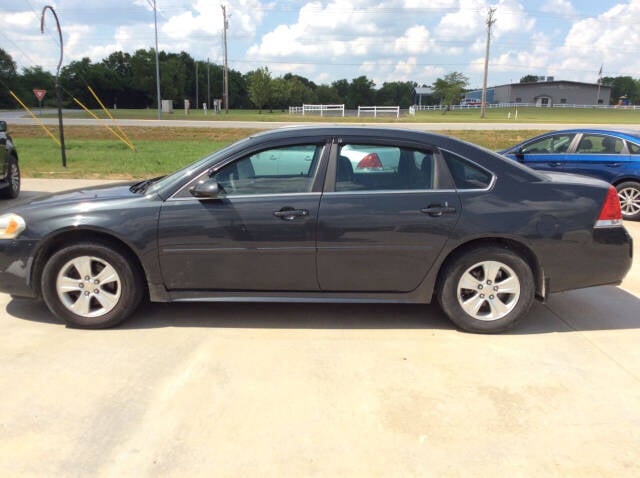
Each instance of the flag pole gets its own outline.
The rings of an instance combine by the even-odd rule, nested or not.
[[[596,102],[596,108],[599,103],[600,99],[600,92],[602,80],[602,73],[603,65],[601,65],[601,67],[598,73],[598,78],[597,82],[598,84]]]

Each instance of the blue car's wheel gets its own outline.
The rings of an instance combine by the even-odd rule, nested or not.
[[[616,185],[617,192],[620,201],[623,218],[627,220],[636,220],[640,219],[640,183],[629,181]]]

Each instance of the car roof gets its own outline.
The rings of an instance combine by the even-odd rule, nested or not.
[[[575,133],[598,134],[605,134],[619,137],[631,140],[640,141],[640,130],[624,129],[619,129],[617,128],[613,129],[609,128],[605,129],[597,128],[574,128],[570,129],[558,130],[536,136],[535,138],[546,136],[550,134]],[[522,142],[529,142],[532,138],[530,138]]]

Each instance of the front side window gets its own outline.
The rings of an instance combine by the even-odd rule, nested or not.
[[[623,142],[621,139],[609,136],[588,134],[584,134],[576,150],[576,153],[587,154],[621,154],[623,147]]]
[[[527,144],[522,148],[521,152],[525,154],[558,154],[565,153],[568,149],[575,135],[576,134],[553,134],[555,135],[550,135]]]
[[[433,152],[401,147],[364,144],[343,144],[339,151],[336,175],[336,191],[387,190],[427,190],[436,188],[435,163]]]
[[[252,195],[302,193],[311,192],[315,175],[323,147],[319,145],[297,145],[289,147],[274,148],[258,152],[228,164],[213,174],[212,178],[216,180],[225,195]]]

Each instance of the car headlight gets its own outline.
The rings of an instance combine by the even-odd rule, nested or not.
[[[0,215],[0,239],[11,239],[15,238],[26,228],[26,224],[23,218],[19,215],[12,213]]]

